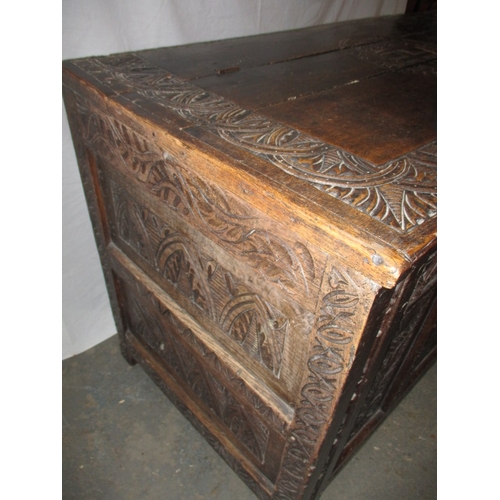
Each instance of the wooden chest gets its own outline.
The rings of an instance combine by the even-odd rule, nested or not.
[[[358,21],[238,39],[63,62],[63,91],[77,156],[123,353],[130,364],[137,361],[256,494],[263,499],[309,499],[319,495],[338,470],[434,360],[436,348],[436,21],[434,13]]]

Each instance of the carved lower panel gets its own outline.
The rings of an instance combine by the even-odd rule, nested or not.
[[[156,322],[149,314],[144,312],[135,300],[129,305],[130,323],[133,331],[151,347],[153,351],[160,352],[167,363],[175,372],[181,380],[187,383],[195,395],[205,403],[215,415],[223,421],[240,442],[262,463],[266,453],[269,435],[269,430],[259,421],[246,412],[223,385],[210,375],[175,338],[164,334],[162,325]],[[170,328],[179,331],[179,326],[172,315],[168,311],[164,311],[164,320]]]
[[[218,438],[213,434],[213,430],[209,429],[202,424],[197,416],[192,410],[188,404],[173,387],[171,383],[166,382],[157,366],[154,365],[149,357],[144,355],[143,349],[140,346],[133,335],[127,333],[126,338],[126,348],[129,354],[141,362],[142,367],[153,381],[169,398],[176,406],[179,411],[184,415],[213,448],[228,464],[257,496],[261,500],[269,500],[272,487],[272,483],[264,476],[257,473],[252,475],[242,464],[241,461],[230,454]]]
[[[233,437],[232,439],[237,446],[244,446],[245,451],[252,455],[262,471],[272,479],[275,473],[275,463],[268,464],[269,447],[272,442],[272,454],[276,454],[276,448],[282,440],[281,435],[286,432],[286,423],[277,417],[267,403],[249,389],[248,385],[225,365],[211,349],[202,343],[190,329],[185,327],[179,319],[149,292],[139,284],[121,280],[120,285],[125,292],[128,325],[131,330],[148,348],[162,359],[165,365],[175,378],[188,387],[192,398],[201,402],[206,409],[226,427]]]
[[[237,369],[231,368],[224,353],[224,360],[211,348],[194,334],[191,329],[184,326],[178,326],[177,330],[186,341],[211,369],[223,377],[226,385],[230,388],[232,392],[240,394],[245,401],[250,401],[259,414],[274,428],[282,433],[287,429],[290,416],[281,418],[272,410],[271,406],[264,398],[264,392],[253,386],[251,381],[244,380]],[[168,332],[170,323],[165,327],[161,321],[165,313],[176,326],[182,324],[175,314],[171,313],[165,300],[165,296],[161,297],[148,285],[142,282],[128,270],[118,265],[118,272],[120,276],[120,289],[126,289],[128,298],[133,299],[152,315],[148,321],[153,321],[154,331],[164,331]],[[151,345],[157,353],[164,351],[160,343]],[[288,407],[281,411],[289,414],[292,408]],[[117,262],[113,260],[115,267]],[[275,400],[274,407],[277,404]]]
[[[114,225],[113,230],[116,241],[122,241],[143,259],[179,293],[183,295],[192,305],[193,313],[199,312],[214,321],[226,335],[254,359],[279,379],[281,374],[286,344],[290,342],[289,338],[292,330],[296,336],[305,337],[309,333],[295,322],[292,329],[290,313],[295,317],[301,317],[308,313],[299,306],[282,301],[282,307],[286,304],[288,314],[281,311],[260,295],[247,287],[214,258],[199,250],[181,233],[175,230],[151,210],[142,207],[114,182],[110,181],[113,204]]]

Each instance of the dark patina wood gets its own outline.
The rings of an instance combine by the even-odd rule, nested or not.
[[[262,499],[310,499],[319,496],[331,479],[436,358],[436,20],[433,12],[358,21],[217,42],[66,61],[63,65],[64,98],[93,226],[124,356],[131,364],[137,361],[251,488]]]

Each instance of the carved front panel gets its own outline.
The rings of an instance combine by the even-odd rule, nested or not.
[[[271,386],[293,404],[302,374],[306,346],[314,321],[314,312],[326,255],[311,245],[299,240],[251,206],[215,184],[201,178],[193,168],[161,150],[156,144],[123,123],[94,109],[81,99],[78,106],[85,126],[84,139],[97,156],[102,184],[110,211],[108,215],[112,239],[121,248],[171,295],[188,312],[220,340],[224,338],[235,346],[232,350],[242,362],[249,360],[276,380]]]

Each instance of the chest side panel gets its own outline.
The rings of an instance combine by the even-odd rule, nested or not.
[[[231,352],[238,353],[242,363],[251,362],[275,387],[282,386],[281,393],[292,393],[300,378],[295,367],[301,365],[301,358],[313,320],[314,305],[318,292],[318,284],[326,256],[315,248],[296,239],[283,227],[221,188],[198,176],[193,168],[182,164],[129,127],[80,102],[80,109],[87,133],[86,142],[96,152],[103,189],[107,201],[110,232],[114,242],[126,255],[172,295],[191,314],[210,331],[214,331]]]

